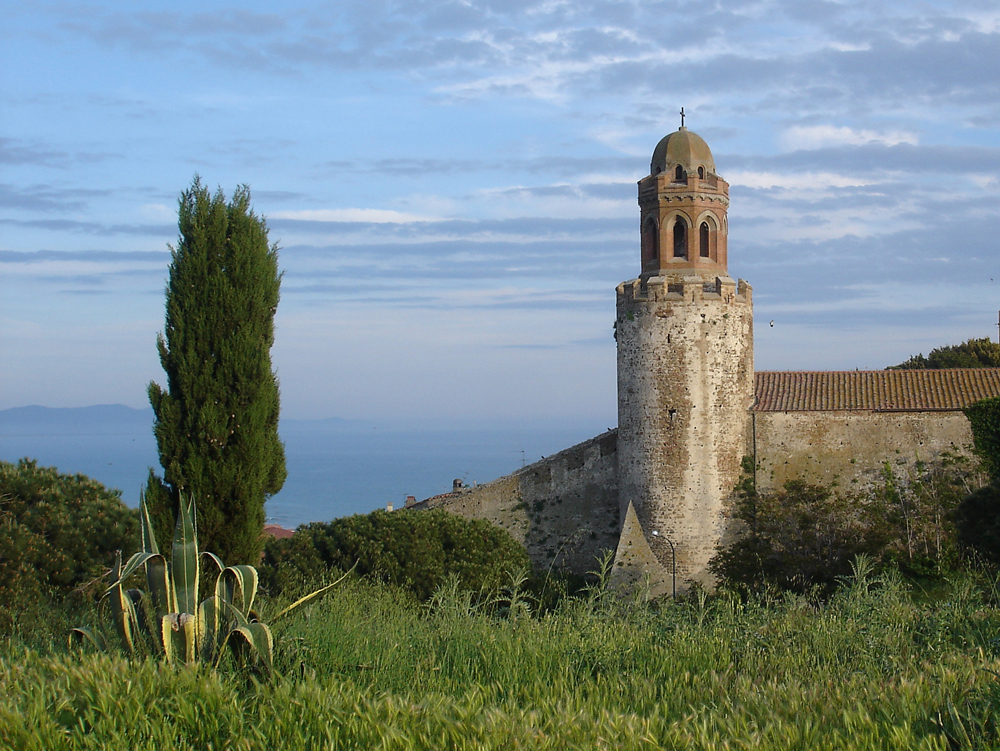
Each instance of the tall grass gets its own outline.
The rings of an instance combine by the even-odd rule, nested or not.
[[[355,580],[312,607],[279,632],[275,666],[282,677],[264,684],[240,673],[168,668],[154,661],[129,663],[118,657],[69,655],[8,646],[0,665],[0,746],[19,749],[160,748],[447,749],[579,748],[638,749],[909,749],[1000,748],[993,716],[1000,707],[998,638],[1000,625],[994,588],[957,576],[946,595],[934,600],[915,599],[897,575],[872,576],[864,568],[823,605],[793,595],[748,600],[725,596],[696,597],[654,608],[593,593],[540,618],[528,617],[523,607],[487,607],[456,588],[445,588],[426,606],[398,591]]]

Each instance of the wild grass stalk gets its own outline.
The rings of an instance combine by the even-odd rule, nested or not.
[[[278,679],[260,683],[237,672],[168,667],[153,661],[128,662],[113,656],[8,651],[0,663],[0,746],[26,749],[129,748],[372,748],[857,749],[1000,748],[994,717],[1000,706],[1000,661],[996,650],[1000,621],[990,589],[967,577],[957,577],[948,596],[933,602],[914,598],[901,578],[892,574],[874,575],[862,568],[826,603],[798,595],[746,599],[724,594],[665,603],[658,608],[616,600],[597,590],[538,618],[511,607],[511,591],[500,598],[472,598],[457,587],[443,587],[427,607],[395,589],[353,580],[284,626],[275,658]]]

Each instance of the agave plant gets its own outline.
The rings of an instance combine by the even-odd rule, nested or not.
[[[142,551],[135,553],[122,567],[120,551],[111,572],[112,583],[104,596],[109,602],[112,620],[123,649],[130,655],[146,652],[158,653],[171,662],[180,660],[188,664],[201,661],[217,665],[227,646],[243,665],[253,659],[271,671],[273,652],[273,638],[270,628],[260,621],[253,607],[258,585],[258,571],[251,565],[226,566],[211,552],[198,550],[194,502],[181,502],[169,563],[159,551],[145,501],[140,500]],[[108,649],[108,642],[101,630],[79,627],[69,633],[70,644],[89,643],[102,650]],[[202,571],[202,559],[215,576],[213,595],[198,603]],[[324,593],[341,581],[341,579],[302,598],[278,613],[272,620],[276,620]],[[141,567],[145,569],[148,594],[138,589],[124,589],[124,582]]]

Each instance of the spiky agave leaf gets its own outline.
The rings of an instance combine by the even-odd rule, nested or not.
[[[138,570],[139,567],[144,565],[150,560],[154,558],[163,558],[159,553],[137,552],[131,556],[124,566],[117,573],[113,578],[114,580],[111,586],[121,583]]]
[[[276,620],[289,613],[299,607],[302,606],[324,594],[342,581],[358,566],[357,561],[354,566],[334,582],[319,589],[301,598],[277,613],[276,615],[270,618],[271,623]]]
[[[173,588],[173,601],[176,613],[193,615],[197,613],[197,601],[199,582],[199,558],[194,518],[193,502],[186,503],[181,498],[180,513],[175,530],[170,567],[170,577]]]
[[[216,596],[235,607],[245,616],[249,619],[259,582],[257,570],[251,565],[238,565],[228,567],[222,571],[216,585]]]
[[[125,649],[131,656],[136,653],[138,634],[144,634],[168,660],[192,663],[198,659],[211,660],[217,665],[226,644],[244,665],[251,658],[261,661],[269,672],[273,669],[273,637],[269,628],[258,621],[253,607],[259,583],[257,569],[248,565],[225,567],[220,559],[210,552],[198,552],[194,500],[181,505],[172,545],[172,558],[169,564],[156,546],[148,513],[143,505],[143,550],[134,554],[123,567],[120,550],[111,571],[112,582],[105,597],[111,609],[113,623]],[[197,604],[201,555],[207,556],[218,573],[215,583],[215,595]],[[75,628],[69,634],[70,644],[91,644],[99,649],[108,648],[102,633],[85,628]],[[149,599],[139,590],[124,591],[124,582],[141,567],[145,567],[150,593]],[[300,599],[277,614],[277,619],[326,593],[349,575],[349,571],[334,582]]]
[[[170,613],[163,617],[160,622],[161,638],[165,656],[170,663],[182,658],[186,664],[193,664],[196,658],[197,624],[197,617],[188,613]]]
[[[202,636],[200,644],[200,653],[201,659],[214,662],[224,638],[224,633],[228,633],[229,627],[235,621],[224,612],[217,597],[213,596],[203,601],[199,606],[198,618],[200,632]]]
[[[85,643],[89,643],[100,651],[107,651],[108,646],[105,638],[101,632],[84,627],[76,627],[70,631],[68,639],[68,645],[71,650],[75,646],[82,647]]]
[[[130,594],[125,592],[122,583],[121,551],[117,551],[111,577],[114,581],[107,593],[111,609],[113,622],[124,649],[131,655],[135,653],[135,643],[134,636],[138,626],[138,620],[135,605]]]
[[[177,611],[176,603],[172,601],[173,591],[170,581],[169,565],[160,553],[155,537],[154,529],[145,500],[144,494],[140,492],[140,509],[142,540],[142,551],[132,557],[145,555],[138,560],[144,565],[154,621],[158,623],[166,614]],[[163,647],[160,628],[151,628],[149,631],[158,650],[162,651]]]
[[[155,554],[160,552],[159,551],[155,537],[154,528],[145,501],[145,495],[143,489],[140,492],[140,507],[142,542],[142,551]]]
[[[201,556],[211,561],[216,567],[216,573],[219,574],[225,569],[225,566],[219,557],[210,551],[201,551]]]
[[[274,644],[270,632],[265,625],[266,638],[262,637],[263,632],[257,628],[251,628],[254,624],[264,626],[255,621],[251,621],[231,603],[225,600],[218,600],[217,603],[223,611],[230,616],[232,625],[226,629],[222,639],[222,646],[229,645],[231,651],[241,665],[245,666],[250,655],[258,652],[259,648],[269,648]],[[271,654],[259,653],[261,657],[266,663],[270,670]],[[221,657],[221,650],[216,656],[216,665]],[[259,638],[264,638],[263,642],[258,643]]]
[[[226,641],[240,665],[246,666],[251,656],[255,656],[262,662],[269,673],[273,668],[273,637],[269,628],[264,624],[257,621],[252,621],[235,627],[227,636]]]
[[[162,555],[156,554],[147,560],[145,565],[147,585],[149,589],[152,610],[157,621],[170,612],[177,612],[176,603],[172,601],[173,588],[171,584],[169,566]]]

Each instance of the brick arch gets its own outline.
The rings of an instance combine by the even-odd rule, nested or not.
[[[718,262],[719,234],[719,221],[713,212],[706,210],[699,215],[695,223],[697,235],[695,242],[698,249],[698,257],[709,259],[714,262]]]
[[[650,213],[643,219],[641,227],[641,260],[643,268],[649,263],[653,261],[659,262],[660,256],[660,228],[655,215]]]
[[[661,234],[671,252],[670,257],[690,259],[692,223],[691,218],[683,211],[675,210],[663,217],[660,224]],[[680,231],[676,230],[679,221],[684,229]],[[682,250],[683,255],[678,254],[678,250]]]

